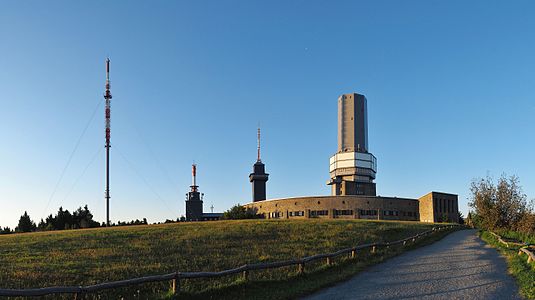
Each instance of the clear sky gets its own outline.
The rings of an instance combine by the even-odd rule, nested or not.
[[[104,180],[104,109],[102,101],[105,79],[104,58],[110,56],[112,88],[111,221],[147,218],[150,223],[182,216],[193,160],[198,164],[198,183],[205,194],[205,211],[224,211],[234,204],[250,202],[252,192],[248,177],[256,158],[256,127],[262,126],[262,158],[270,175],[267,187],[268,198],[309,195],[328,195],[328,159],[337,150],[337,98],[341,93],[359,92],[368,98],[369,150],[378,158],[377,190],[380,195],[416,198],[433,190],[459,194],[460,208],[466,214],[470,180],[490,174],[497,178],[502,172],[518,175],[529,198],[535,197],[535,17],[535,3],[527,1],[304,1],[0,1],[0,192],[0,225],[14,227],[25,209],[35,221],[62,207],[72,210],[87,203],[98,221],[105,221]]]

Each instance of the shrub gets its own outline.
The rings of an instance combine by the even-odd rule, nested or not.
[[[258,214],[253,210],[249,208],[245,208],[245,207],[239,204],[237,204],[223,214],[223,219],[230,219],[234,220],[241,219],[257,219],[262,217],[262,216]]]

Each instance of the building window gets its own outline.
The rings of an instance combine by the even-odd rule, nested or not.
[[[334,211],[335,215],[353,215],[353,210],[336,210]]]
[[[292,211],[294,212],[289,212],[289,216],[291,217],[304,216],[304,211]]]
[[[315,211],[311,211],[310,213],[312,217],[321,216],[327,216],[328,214],[328,210],[313,210]]]
[[[377,211],[375,210],[359,210],[359,214],[363,216],[375,216],[377,215]]]
[[[281,212],[272,212],[271,214],[271,218],[280,218],[281,216]]]

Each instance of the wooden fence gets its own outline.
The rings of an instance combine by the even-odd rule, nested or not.
[[[180,279],[209,278],[216,278],[241,273],[246,281],[250,271],[261,270],[293,266],[298,266],[298,273],[304,273],[306,263],[322,259],[326,259],[326,264],[331,265],[334,258],[342,255],[347,254],[352,258],[356,258],[357,252],[370,248],[371,253],[375,253],[378,248],[388,248],[392,246],[413,243],[418,239],[438,231],[455,227],[459,227],[459,225],[447,225],[435,227],[432,229],[404,239],[392,242],[366,244],[340,250],[332,253],[322,254],[291,260],[264,263],[248,264],[232,269],[216,272],[174,272],[169,274],[149,276],[125,280],[109,282],[88,286],[51,287],[31,289],[0,289],[0,296],[26,297],[35,296],[44,296],[54,294],[74,294],[76,299],[79,295],[97,292],[104,290],[155,282],[170,281],[173,293],[177,294],[180,290]]]
[[[509,241],[505,241],[502,237],[495,233],[491,231],[488,232],[490,233],[497,238],[499,242],[503,244],[508,248],[511,246],[519,247],[518,255],[522,255],[523,253],[527,255],[527,262],[529,263],[533,261],[535,261],[535,256],[534,252],[533,245],[528,244]]]

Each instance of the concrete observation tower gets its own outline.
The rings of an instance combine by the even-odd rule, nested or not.
[[[355,93],[342,95],[338,99],[338,151],[330,159],[330,179],[327,184],[332,186],[331,195],[359,195],[376,196],[376,184],[373,182],[376,177],[377,167],[377,160],[375,156],[369,152],[368,145],[367,108],[367,100],[365,96]]]

